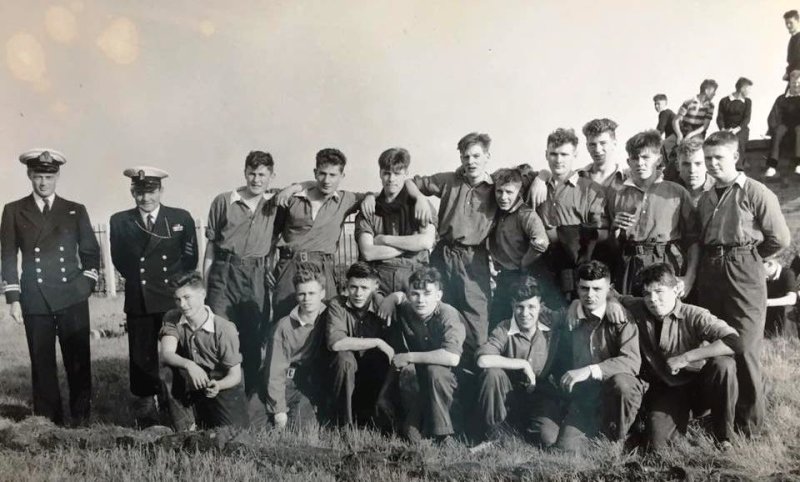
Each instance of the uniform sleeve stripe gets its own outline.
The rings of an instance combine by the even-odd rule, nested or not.
[[[19,284],[7,284],[4,289],[6,292],[11,291],[20,291],[20,289],[21,289]]]
[[[92,271],[85,271],[83,272],[84,276],[88,277],[96,281],[97,281],[99,277],[97,273]]]

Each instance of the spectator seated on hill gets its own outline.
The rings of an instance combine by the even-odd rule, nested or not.
[[[767,296],[767,311],[765,327],[765,336],[769,338],[780,336],[798,337],[797,326],[788,318],[789,310],[797,302],[796,277],[792,268],[782,266],[776,254],[763,260],[766,272]]]
[[[792,160],[795,166],[795,173],[800,175],[800,70],[795,70],[790,73],[789,80],[789,88],[787,92],[777,97],[768,117],[768,133],[771,137],[771,145],[767,165],[766,177],[776,176],[781,144],[787,134],[793,132],[795,140],[792,151]]]

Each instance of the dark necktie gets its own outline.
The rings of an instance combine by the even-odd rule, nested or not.
[[[154,225],[152,213],[147,215],[146,228],[147,230],[152,232]]]
[[[49,213],[51,208],[50,207],[50,200],[46,198],[44,200],[44,204],[42,212],[44,216],[47,216]]]

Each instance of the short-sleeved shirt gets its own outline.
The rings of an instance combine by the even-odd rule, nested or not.
[[[347,217],[358,209],[365,194],[339,190],[323,201],[317,213],[312,216],[312,207],[307,191],[303,190],[295,194],[290,200],[287,207],[278,209],[275,225],[277,233],[281,234],[286,247],[294,251],[320,252],[333,255],[336,251],[342,227]]]
[[[239,337],[236,327],[233,323],[214,314],[210,308],[206,305],[207,321],[200,327],[194,330],[186,318],[176,309],[168,311],[164,316],[159,338],[170,336],[178,340],[176,352],[181,357],[192,361],[209,373],[212,379],[219,379],[224,377],[229,369],[241,363],[242,359],[239,349]]]
[[[544,224],[546,229],[551,229],[562,226],[587,226],[603,228],[608,226],[608,221],[605,215],[605,197],[603,188],[586,177],[582,177],[573,172],[564,182],[556,186],[552,179],[546,182],[547,190],[547,200],[538,206],[536,210]]]
[[[417,221],[414,217],[414,204],[411,202],[403,208],[408,210],[406,215],[409,217],[412,230],[403,228],[399,223],[393,222],[386,223],[383,216],[376,212],[370,215],[360,212],[356,215],[354,233],[356,241],[363,234],[368,234],[374,236],[382,235],[401,236],[408,236],[418,234],[422,229]],[[403,258],[413,258],[423,263],[427,263],[429,258],[429,254],[427,250],[416,252],[405,251],[398,257]],[[436,210],[431,203],[430,206],[431,211],[435,216]],[[435,229],[439,221],[435,221],[433,224]]]
[[[618,164],[615,165],[615,170],[601,182],[593,181],[592,174],[595,170],[594,164],[591,163],[576,171],[580,177],[585,178],[598,184],[607,189],[610,188],[619,189],[628,177],[629,176],[627,170]]]
[[[672,374],[666,363],[668,359],[699,347],[705,342],[712,343],[730,335],[738,335],[736,330],[704,308],[687,304],[677,300],[674,309],[660,321],[660,334],[657,326],[659,321],[648,310],[643,298],[620,297],[620,302],[628,309],[631,319],[639,327],[640,349],[645,368],[642,373],[657,377],[664,383],[671,386],[682,385],[692,380],[691,371],[683,371],[676,375]],[[702,364],[696,364],[695,368],[699,368]]]
[[[535,211],[520,201],[508,211],[498,210],[495,226],[489,238],[489,250],[495,262],[501,269],[516,270],[521,268],[521,261],[530,248],[542,253],[547,249],[549,242],[543,222]]]
[[[378,300],[373,298],[365,308],[359,309],[353,306],[346,297],[341,295],[329,301],[324,317],[326,328],[327,347],[331,350],[334,344],[345,338],[379,338],[384,339],[386,335],[386,323],[378,316],[376,307]]]
[[[484,242],[490,232],[497,208],[493,182],[491,176],[487,173],[477,185],[471,186],[465,176],[463,169],[459,168],[454,172],[447,172],[426,176],[414,176],[414,182],[421,193],[427,196],[435,196],[441,199],[438,214],[438,228],[440,239],[446,243],[456,243],[469,246],[475,246]]]
[[[259,201],[254,211],[245,203],[238,191],[233,191],[219,194],[212,202],[209,212],[206,236],[209,241],[213,242],[217,249],[232,253],[242,258],[264,257],[271,251],[273,240],[273,230],[276,211],[276,207],[271,200],[272,194],[266,194]]]
[[[713,118],[715,107],[714,103],[709,100],[702,101],[696,96],[685,101],[679,109],[678,114],[681,119],[679,125],[681,132],[684,135],[703,126],[707,121],[710,122]],[[705,132],[700,135],[704,136]]]
[[[697,241],[699,230],[696,214],[688,192],[679,184],[659,179],[644,191],[630,179],[625,182],[620,190],[608,190],[606,204],[609,219],[613,220],[618,213],[638,213],[639,217],[636,225],[626,230],[628,241],[640,243],[661,243],[682,241],[687,246]]]
[[[749,178],[744,173],[740,173],[719,199],[715,189],[710,189],[701,196],[697,208],[702,231],[701,242],[703,246],[741,246],[758,245],[758,252],[763,258],[771,255],[788,246],[790,242],[790,233],[776,195],[761,183]]]
[[[671,109],[665,109],[659,112],[658,119],[658,123],[656,129],[666,137],[669,137],[675,133],[673,125],[675,114]]]
[[[533,336],[529,337],[521,332],[515,320],[511,318],[500,323],[489,335],[487,342],[480,347],[476,353],[476,357],[488,355],[496,355],[514,359],[527,360],[537,377],[541,374],[551,356],[550,351],[551,347],[556,348],[551,343],[551,333],[549,328],[540,323]]]
[[[399,353],[408,352],[428,352],[441,349],[460,356],[463,351],[463,344],[466,336],[465,323],[460,313],[453,307],[445,303],[440,303],[431,315],[426,319],[421,319],[414,311],[410,303],[406,301],[397,307],[395,319],[392,325],[390,339],[394,350]]]
[[[285,392],[288,368],[311,368],[320,361],[322,354],[325,328],[325,324],[322,319],[325,310],[320,311],[313,323],[304,323],[299,316],[299,308],[295,307],[290,314],[280,319],[275,326],[271,342],[266,359],[267,388],[266,403],[267,412],[273,414],[288,411]]]

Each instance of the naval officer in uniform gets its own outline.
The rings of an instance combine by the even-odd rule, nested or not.
[[[88,422],[91,401],[90,322],[88,299],[98,279],[100,250],[85,206],[57,196],[55,192],[61,166],[67,163],[64,155],[52,149],[35,149],[24,153],[18,158],[27,168],[27,175],[32,184],[33,194],[5,205],[0,224],[0,238],[3,282],[12,317],[18,322],[24,322],[31,362],[34,414],[44,416],[60,424],[64,422],[57,373],[55,341],[58,336],[69,387],[69,405],[73,424],[79,425]],[[18,255],[22,253],[22,271],[18,273]]]
[[[134,397],[132,409],[138,426],[148,426],[159,423],[157,397],[160,388],[159,375],[158,340],[164,314],[175,306],[168,281],[174,274],[197,269],[198,256],[195,223],[188,211],[162,205],[160,200],[163,191],[162,180],[168,176],[167,172],[157,168],[142,166],[127,169],[122,173],[131,179],[130,191],[137,207],[114,214],[110,221],[110,239],[112,260],[115,267],[125,279],[125,299],[124,310],[126,314],[129,351],[130,389]]]

